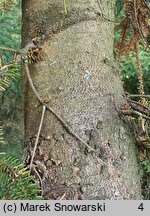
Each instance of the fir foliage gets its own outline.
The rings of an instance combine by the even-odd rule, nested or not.
[[[0,151],[4,151],[12,154],[20,158],[22,154],[23,134],[23,113],[21,103],[22,105],[21,94],[21,72],[19,60],[19,56],[15,55],[12,53],[0,50],[0,113],[1,125],[3,125],[3,131],[5,142],[6,143],[0,146]],[[21,0],[0,0],[0,46],[2,47],[6,46],[7,47],[11,47],[15,49],[20,49],[21,43]],[[3,9],[5,5],[5,10]]]
[[[42,199],[41,195],[40,197],[41,192],[39,188],[35,182],[35,177],[31,175],[30,174],[29,170],[27,170],[26,165],[22,163],[14,156],[9,155],[4,152],[0,152],[0,199],[15,200],[33,200]],[[2,145],[6,144],[5,140],[3,137],[3,135],[4,137],[2,125],[0,128],[0,146],[2,149]]]
[[[21,33],[20,35],[21,29],[21,17],[20,0],[13,0],[14,4],[12,4],[7,8],[6,6],[6,10],[2,10],[5,1],[6,2],[11,2],[13,1],[0,0],[0,46],[10,47],[15,49],[19,49],[21,44]],[[11,59],[12,61],[13,54],[12,54],[8,52],[7,53],[2,51],[0,51],[0,54],[2,54],[4,63],[8,63]]]
[[[36,184],[35,183],[35,177],[30,175],[29,171],[26,168],[24,164],[20,163],[18,159],[17,160],[15,156],[6,155],[0,157],[0,179],[1,177],[0,186],[0,199],[5,199],[10,200],[8,199],[15,200],[32,200],[43,199],[40,195],[40,190]]]
[[[5,66],[0,65],[0,91],[4,91],[9,88],[12,84],[12,83],[17,82],[20,77],[20,67],[17,63],[13,62],[8,63],[10,64],[4,65]],[[14,90],[15,92],[15,89]]]

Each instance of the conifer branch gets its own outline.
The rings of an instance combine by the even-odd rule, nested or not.
[[[150,95],[146,95],[136,94],[129,94],[128,97],[141,97],[150,98]]]
[[[22,53],[18,50],[16,50],[12,48],[4,47],[0,46],[0,49],[4,51],[7,51],[13,53],[18,54]]]
[[[141,112],[134,110],[121,110],[120,113],[126,115],[134,116],[138,116],[143,118],[149,121],[150,121],[150,117],[141,113]]]

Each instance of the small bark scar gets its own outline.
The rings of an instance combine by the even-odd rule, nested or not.
[[[99,132],[95,129],[91,129],[90,133],[89,134],[89,141],[88,142],[90,146],[96,150],[100,148],[101,137],[100,136]]]

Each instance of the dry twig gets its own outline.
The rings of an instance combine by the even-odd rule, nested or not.
[[[31,171],[33,163],[33,162],[35,155],[35,154],[37,147],[39,139],[39,138],[41,131],[43,123],[45,113],[46,109],[45,105],[43,105],[43,107],[41,119],[38,131],[36,138],[36,139],[33,151],[30,163],[30,167],[29,165]]]

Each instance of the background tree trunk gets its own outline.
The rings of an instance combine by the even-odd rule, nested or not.
[[[45,117],[39,142],[34,161],[35,168],[34,173],[40,177],[44,196],[48,199],[58,199],[63,197],[63,199],[140,199],[141,195],[135,144],[131,133],[119,116],[115,108],[120,106],[125,103],[122,85],[118,71],[103,59],[113,60],[113,43],[114,27],[113,23],[103,18],[102,11],[108,19],[114,19],[114,1],[102,0],[71,0],[67,1],[67,7],[68,13],[65,18],[63,0],[42,0],[23,0],[23,23],[22,42],[23,47],[30,44],[32,39],[36,37],[44,37],[45,42],[42,47],[44,58],[41,62],[30,64],[30,70],[33,81],[41,97],[46,99],[50,98],[48,105],[52,107],[77,134],[96,150],[101,160],[108,164],[108,166],[100,162],[95,153],[88,152],[85,146],[73,136],[67,132],[63,124],[51,113],[47,111]],[[24,77],[24,93],[25,97],[24,101],[25,113],[25,132],[26,144],[30,152],[33,148],[41,117],[42,107],[37,100]]]

